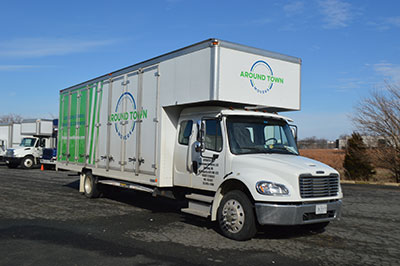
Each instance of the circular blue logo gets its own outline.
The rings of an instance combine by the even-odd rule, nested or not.
[[[249,73],[250,83],[254,90],[259,93],[264,94],[271,90],[273,85],[273,83],[270,77],[273,77],[273,72],[271,67],[265,61],[259,60],[254,63],[251,68]]]
[[[136,104],[135,100],[132,94],[128,92],[124,92],[120,97],[117,102],[115,110],[115,113],[111,115],[111,122],[114,122],[115,131],[120,138],[126,140],[131,136],[135,128],[136,121],[137,117]],[[123,125],[127,125],[124,130]]]

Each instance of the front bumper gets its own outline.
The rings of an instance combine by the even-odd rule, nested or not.
[[[23,158],[13,157],[4,157],[4,161],[8,164],[21,164]]]
[[[264,203],[255,203],[255,209],[258,221],[260,224],[285,225],[297,225],[304,224],[317,223],[331,221],[335,219],[340,217],[342,204],[342,200],[335,200],[337,201],[310,203],[289,205]],[[316,214],[317,205],[326,205],[326,213],[320,214]]]

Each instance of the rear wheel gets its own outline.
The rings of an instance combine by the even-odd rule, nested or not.
[[[218,209],[218,219],[219,227],[223,235],[229,238],[236,240],[242,241],[250,239],[257,233],[255,217],[252,205],[246,194],[238,190],[228,192],[225,196],[224,196]]]
[[[84,193],[87,198],[95,198],[99,197],[100,193],[98,189],[97,182],[97,178],[93,176],[91,172],[85,172],[84,175]]]
[[[31,169],[34,165],[34,158],[31,156],[27,156],[22,160],[21,165],[22,167],[26,169]]]

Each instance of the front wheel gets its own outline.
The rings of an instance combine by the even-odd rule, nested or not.
[[[99,197],[100,193],[98,189],[97,183],[97,179],[93,176],[91,172],[85,172],[84,175],[84,193],[87,198],[95,198]]]
[[[31,156],[27,156],[22,160],[21,165],[24,169],[31,169],[34,165],[34,158]]]
[[[224,196],[218,209],[217,216],[220,229],[223,235],[234,240],[244,241],[250,239],[255,235],[257,231],[255,217],[254,213],[253,206],[248,198],[246,194],[239,190],[235,190],[229,192]]]

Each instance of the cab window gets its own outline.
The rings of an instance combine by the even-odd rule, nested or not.
[[[206,149],[214,151],[218,151],[218,152],[222,150],[222,136],[220,122],[219,120],[212,119],[214,120],[206,120],[206,128],[205,143],[205,147]]]
[[[187,120],[181,122],[179,134],[178,139],[178,143],[184,145],[188,145],[190,136],[191,135],[193,122],[192,120]]]

